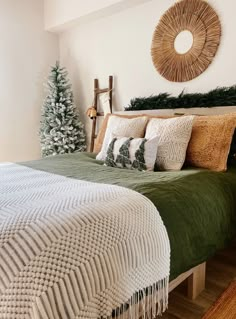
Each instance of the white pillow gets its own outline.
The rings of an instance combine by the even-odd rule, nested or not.
[[[140,137],[144,137],[146,124],[147,124],[148,118],[144,116],[145,117],[139,117],[131,119],[124,118],[116,116],[110,116],[108,123],[101,151],[100,151],[96,157],[97,160],[101,160],[103,161],[105,160],[108,147],[112,134],[116,135],[117,136],[131,136],[134,138]]]
[[[148,140],[144,138],[138,138],[120,137],[112,136],[108,148],[105,161],[105,165],[108,166],[122,168],[132,169],[136,169],[140,171],[153,171],[155,165],[157,153],[158,138],[154,137]]]
[[[181,170],[182,167],[185,161],[188,144],[191,137],[194,116],[184,116],[180,117],[167,119],[151,119],[148,124],[146,131],[145,138],[149,139],[155,136],[158,136],[158,140],[157,157],[156,162],[158,170]]]

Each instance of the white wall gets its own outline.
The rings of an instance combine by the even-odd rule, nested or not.
[[[85,110],[93,101],[93,78],[99,77],[103,86],[107,86],[107,79],[110,74],[115,76],[115,110],[121,110],[127,105],[132,97],[147,96],[164,92],[169,92],[175,95],[180,93],[184,89],[188,92],[204,92],[219,86],[228,86],[236,83],[236,64],[235,59],[236,39],[235,35],[236,23],[235,17],[236,5],[235,0],[227,0],[227,6],[223,0],[208,0],[218,12],[222,23],[222,41],[218,52],[212,64],[201,76],[187,83],[170,83],[158,74],[153,66],[150,54],[151,43],[153,32],[161,16],[174,2],[173,0],[153,0],[102,19],[79,26],[61,34],[60,39],[60,57],[63,64],[69,69],[73,82],[75,95],[87,125],[87,133],[92,123],[84,115]]]
[[[40,152],[38,133],[40,117],[40,112],[42,104],[44,91],[42,84],[49,70],[49,66],[58,58],[59,49],[57,36],[44,31],[43,10],[43,0],[0,0],[0,97],[0,161],[21,161],[39,158]]]

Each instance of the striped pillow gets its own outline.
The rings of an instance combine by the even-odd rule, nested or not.
[[[150,139],[141,138],[123,137],[119,137],[112,135],[111,139],[109,143],[105,160],[105,166],[130,169],[135,169],[141,171],[153,171],[154,169],[157,154],[158,138],[154,137]]]

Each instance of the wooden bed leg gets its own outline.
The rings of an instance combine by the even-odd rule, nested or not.
[[[188,298],[192,299],[192,300],[196,299],[201,292],[205,289],[205,283],[206,267],[206,263],[203,263],[195,268],[194,271],[188,279]]]

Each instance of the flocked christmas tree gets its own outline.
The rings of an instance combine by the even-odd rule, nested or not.
[[[59,62],[56,62],[56,65],[52,67],[47,83],[48,95],[45,100],[43,107],[40,132],[40,136],[42,155],[45,156],[70,153],[84,151],[86,150],[86,142],[85,138],[84,127],[80,120],[73,101],[73,95],[69,81],[67,77],[68,73],[64,67],[60,67]]]

